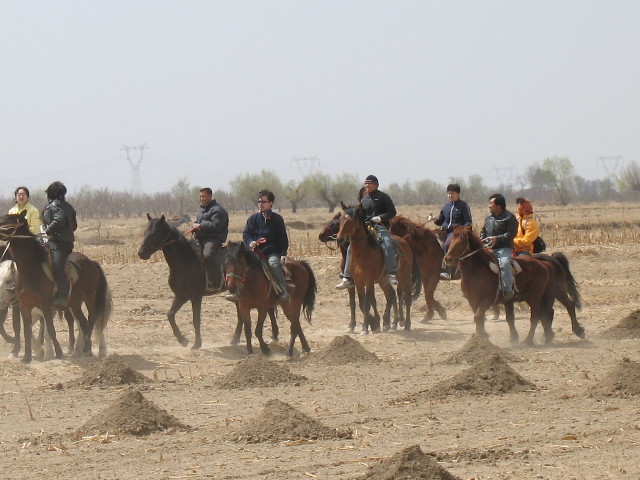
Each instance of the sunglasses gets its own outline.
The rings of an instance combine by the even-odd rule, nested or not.
[[[268,201],[262,200],[258,200],[257,204],[258,202],[258,204],[262,204],[271,203]]]

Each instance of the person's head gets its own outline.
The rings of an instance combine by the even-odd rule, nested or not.
[[[275,200],[275,196],[273,192],[266,190],[261,190],[258,195],[259,196],[258,201],[258,207],[260,212],[265,212],[271,209]]]
[[[533,214],[533,207],[531,203],[528,199],[522,197],[518,197],[517,199],[516,197],[516,203],[518,206],[518,213],[521,218],[527,215]]]
[[[377,177],[373,175],[368,175],[365,180],[364,183],[364,188],[366,189],[366,193],[370,193],[375,191],[378,187],[379,183]]]
[[[45,191],[47,195],[48,200],[52,201],[59,199],[64,199],[67,192],[65,185],[61,181],[56,181],[51,183]]]
[[[24,186],[19,186],[21,187],[17,187],[14,193],[14,196],[17,203],[20,207],[24,207],[28,201],[29,199],[30,193],[28,188]]]
[[[199,200],[201,205],[203,206],[207,205],[211,202],[213,198],[213,194],[212,189],[208,187],[204,187],[199,190]]]
[[[498,215],[502,213],[506,208],[506,201],[503,195],[499,193],[495,193],[489,197],[489,210],[492,215]]]
[[[456,202],[455,201],[459,200],[460,196],[460,190],[461,192],[460,186],[456,183],[452,183],[447,186],[447,192],[448,198],[452,201]]]

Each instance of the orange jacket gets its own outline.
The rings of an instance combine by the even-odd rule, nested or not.
[[[533,243],[539,235],[540,230],[537,221],[533,218],[533,214],[528,214],[523,217],[517,216],[518,224],[518,230],[513,242],[513,246],[514,254],[524,251],[528,252],[533,256]]]

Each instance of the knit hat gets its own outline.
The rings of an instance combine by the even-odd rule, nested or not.
[[[373,183],[377,185],[379,185],[379,183],[377,177],[373,175],[368,175],[370,176],[367,176],[364,183]]]

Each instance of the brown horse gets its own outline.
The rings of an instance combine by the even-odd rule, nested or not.
[[[445,261],[448,266],[458,266],[461,274],[461,289],[473,312],[477,335],[487,336],[484,326],[486,311],[495,303],[503,303],[498,276],[490,267],[495,263],[495,257],[490,249],[485,248],[479,236],[473,232],[470,226],[455,227],[454,232]],[[531,308],[530,329],[524,343],[532,344],[537,324],[540,320],[544,329],[546,342],[550,343],[554,336],[551,328],[552,316],[552,307],[554,299],[554,273],[552,264],[529,257],[519,257],[517,261],[522,269],[515,277],[515,283],[518,299],[526,302]],[[513,300],[505,302],[510,333],[510,340],[514,342],[518,341],[518,334],[515,328],[513,309]]]
[[[444,252],[436,234],[432,231],[402,215],[392,217],[390,224],[390,232],[405,239],[409,244],[414,255],[414,259],[420,270],[426,304],[426,313],[420,321],[424,323],[433,319],[435,309],[438,313],[441,319],[445,320],[447,316],[446,309],[433,297],[440,278],[440,273]]]
[[[182,346],[188,346],[188,340],[182,333],[176,322],[176,316],[179,311],[187,302],[191,302],[192,312],[192,322],[195,337],[192,349],[198,349],[202,347],[201,326],[201,319],[202,301],[205,294],[205,273],[203,259],[198,255],[196,244],[184,237],[183,233],[167,221],[164,215],[158,218],[153,218],[147,213],[148,222],[143,239],[137,255],[144,260],[148,260],[155,251],[161,251],[169,267],[169,275],[168,282],[174,296],[171,306],[167,313],[167,318],[175,337]],[[275,309],[269,311],[272,328],[272,337],[277,340],[278,332]],[[230,344],[234,345],[239,342],[242,325],[239,315],[237,325]],[[227,288],[223,284],[221,292]],[[228,251],[224,249],[225,257]],[[224,269],[221,263],[220,270]]]
[[[45,250],[29,229],[25,217],[25,212],[18,214],[0,216],[0,239],[10,242],[10,251],[18,270],[16,293],[20,306],[20,311],[23,321],[24,343],[24,355],[21,362],[28,363],[32,358],[32,309],[38,309],[43,314],[47,333],[53,345],[56,358],[61,358],[63,354],[54,329],[52,300],[54,292],[54,285],[48,264]],[[91,354],[91,337],[94,330],[99,338],[99,355],[106,355],[105,329],[112,310],[112,299],[105,275],[100,265],[79,252],[71,252],[64,266],[70,277],[71,289],[68,301],[68,307],[63,310],[69,326],[69,350],[75,353]],[[20,350],[20,336],[17,330],[12,354],[17,356]],[[74,320],[80,325],[81,335],[76,345],[74,334]],[[84,303],[88,313],[88,319],[84,314],[82,308]]]
[[[338,212],[327,225],[324,225],[319,235],[319,240],[324,243],[330,248],[329,242],[335,241],[340,250],[342,258],[339,270],[343,273],[345,266],[347,251],[349,244],[348,240],[337,241],[337,236],[340,225],[341,212]],[[390,317],[390,311],[395,301],[395,292],[392,286],[387,282],[378,282],[386,298],[387,302],[383,318],[387,319],[387,323],[389,323]],[[356,316],[355,285],[348,288],[350,312],[350,322],[348,326],[348,331],[353,333],[356,326]],[[375,296],[372,299],[372,308],[374,317],[379,318]]]
[[[361,205],[348,207],[342,204],[343,211],[340,220],[340,228],[337,236],[338,240],[349,239],[351,250],[351,262],[349,269],[357,291],[360,308],[364,315],[364,319],[361,334],[367,334],[369,330],[378,331],[380,327],[380,318],[369,313],[375,297],[374,284],[389,285],[385,274],[383,253],[377,240],[366,225]],[[411,326],[410,313],[413,294],[419,294],[420,278],[419,272],[413,271],[413,254],[407,242],[400,237],[392,236],[400,248],[397,277],[399,303],[395,297],[391,299],[393,303],[397,302],[399,307],[399,316],[394,314],[394,322],[389,326],[389,319],[384,317],[383,330],[396,329],[398,324],[404,321],[404,330],[410,330]],[[403,318],[403,304],[407,317]]]
[[[317,290],[317,285],[314,273],[307,262],[288,259],[285,264],[290,280],[293,285],[289,285],[290,301],[280,301],[270,279],[266,277],[264,263],[257,253],[247,248],[243,242],[231,242],[228,246],[228,255],[225,261],[225,268],[228,290],[236,295],[238,303],[238,315],[244,327],[248,355],[253,353],[251,342],[251,320],[250,313],[251,309],[257,309],[258,313],[255,334],[260,344],[261,351],[265,354],[270,354],[269,346],[264,342],[262,334],[263,325],[269,309],[275,308],[279,304],[290,323],[290,340],[285,353],[290,358],[293,354],[293,349],[296,337],[300,337],[303,352],[309,352],[310,348],[304,335],[300,321],[301,310],[309,324],[314,309]]]

